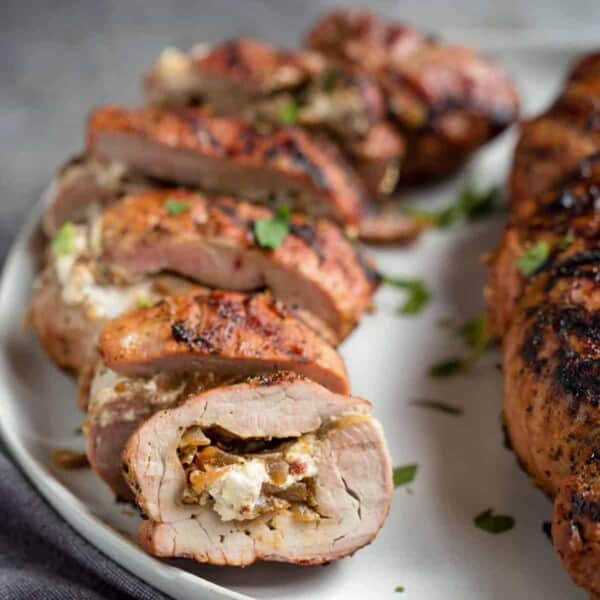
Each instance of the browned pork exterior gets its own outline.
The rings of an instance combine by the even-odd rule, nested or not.
[[[279,247],[273,250],[260,247],[255,239],[254,226],[257,221],[271,219],[275,216],[269,209],[220,197],[210,200],[200,194],[177,190],[154,190],[130,196],[108,208],[101,217],[102,258],[118,276],[133,280],[138,277],[163,271],[172,271],[212,287],[244,291],[252,291],[267,287],[275,297],[298,309],[301,314],[329,339],[337,342],[352,330],[365,310],[369,308],[377,277],[336,226],[322,219],[312,223],[300,216],[292,216],[289,225],[289,233]]]
[[[492,272],[486,293],[491,324],[496,334],[503,336],[504,411],[508,437],[521,463],[539,487],[554,498],[552,537],[556,550],[574,581],[595,596],[600,594],[600,441],[598,423],[600,416],[600,221],[597,214],[600,200],[600,157],[594,145],[600,86],[600,53],[581,60],[567,82],[563,94],[546,114],[526,123],[516,151],[511,181],[511,218],[500,247],[492,261]]]
[[[255,374],[286,370],[304,375],[338,393],[348,394],[349,384],[342,358],[325,341],[266,294],[248,295],[230,292],[214,292],[207,294],[166,298],[153,307],[130,312],[108,324],[103,331],[100,340],[102,362],[90,387],[88,409],[88,457],[93,467],[120,497],[129,497],[120,473],[120,456],[126,440],[140,423],[159,408],[172,405],[191,393]]]
[[[385,102],[380,88],[367,72],[332,64],[315,52],[280,50],[264,42],[248,38],[239,38],[208,48],[196,48],[186,54],[173,49],[166,49],[145,78],[146,93],[151,103],[176,107],[200,103],[217,115],[242,117],[263,129],[284,124],[294,124],[328,134],[340,147],[356,168],[371,193],[378,194],[392,191],[396,183],[397,166],[404,151],[403,139],[393,126],[387,122]]]
[[[235,194],[239,197],[263,203],[288,204],[294,211],[328,217],[355,231],[366,207],[362,183],[332,144],[309,137],[304,131],[289,127],[262,134],[242,120],[211,117],[204,110],[193,108],[174,110],[155,108],[130,109],[116,106],[107,106],[94,110],[88,122],[87,151],[98,159],[121,162],[130,170],[168,182],[200,187],[212,191]]]
[[[350,555],[373,540],[388,512],[392,492],[391,467],[381,427],[369,413],[369,405],[365,400],[333,393],[312,381],[287,373],[278,373],[193,394],[176,407],[161,410],[143,424],[130,439],[123,456],[125,475],[146,518],[140,529],[140,543],[149,552],[160,557],[186,557],[210,564],[243,566],[262,560],[309,564],[321,564]]]
[[[399,179],[401,183],[412,183],[445,176],[456,170],[475,150],[515,121],[518,111],[518,101],[515,88],[500,68],[471,49],[439,43],[409,27],[385,21],[364,9],[340,9],[327,14],[318,21],[306,37],[306,46],[344,65],[351,65],[374,75],[386,97],[391,119],[403,136],[405,147],[404,159],[400,165]]]

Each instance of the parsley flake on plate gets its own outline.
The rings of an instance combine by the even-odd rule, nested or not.
[[[423,398],[425,399],[417,399],[410,402],[411,405],[429,409],[455,416],[459,416],[463,414],[463,410],[462,407],[456,406],[439,400]]]
[[[401,593],[405,591],[405,590],[404,586],[398,585],[400,586],[396,586],[396,589],[395,587],[394,592]]]
[[[380,278],[383,283],[392,287],[405,290],[407,293],[406,301],[398,307],[397,314],[412,315],[419,313],[429,302],[431,298],[430,292],[423,280],[419,279],[394,277],[379,273]]]
[[[454,328],[463,340],[469,349],[469,351],[465,357],[461,358],[454,357],[445,360],[432,366],[429,371],[430,375],[438,378],[451,376],[465,371],[474,365],[486,349],[491,345],[492,339],[487,328],[485,314],[466,322],[458,328]],[[450,323],[448,327],[453,328]]]
[[[539,241],[529,246],[521,256],[517,260],[516,264],[520,273],[525,276],[531,276],[540,270],[548,260],[550,253],[550,245],[545,241]]]
[[[487,509],[474,518],[474,524],[479,528],[489,533],[496,534],[505,532],[513,528],[515,524],[514,518],[508,515],[497,515],[493,513],[493,509]]]
[[[181,201],[173,198],[169,198],[165,200],[164,206],[170,216],[176,216],[180,214],[189,210],[190,206],[189,202],[185,201]]]
[[[75,225],[73,223],[66,221],[61,227],[56,234],[51,243],[52,250],[55,256],[62,256],[70,254],[75,251],[76,229]]]
[[[393,483],[395,488],[408,484],[414,481],[418,468],[418,464],[410,464],[393,468]]]
[[[273,217],[266,219],[261,219],[254,222],[254,236],[257,243],[260,247],[267,248],[274,250],[278,248],[283,242],[289,233],[290,227],[289,216],[290,218],[290,208],[286,205],[281,205]]]

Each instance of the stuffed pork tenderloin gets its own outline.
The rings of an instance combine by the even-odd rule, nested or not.
[[[600,474],[598,458],[598,403],[599,329],[598,312],[600,255],[599,244],[600,156],[598,152],[598,100],[600,76],[600,53],[585,56],[574,68],[559,97],[545,113],[525,123],[516,150],[510,182],[510,220],[500,246],[493,258],[487,292],[489,322],[503,343],[504,413],[508,438],[522,466],[540,488],[553,498],[552,540],[559,557],[575,583],[586,589],[594,599],[600,596],[600,552]]]
[[[296,348],[282,360],[273,356],[277,351],[261,351],[258,359],[245,343],[233,345],[221,331],[214,336],[204,324],[196,322],[193,341],[188,335],[184,344],[172,338],[172,324],[181,322],[168,300],[152,308],[139,310],[106,326],[101,345],[105,364],[99,366],[92,393],[88,426],[88,455],[92,465],[120,496],[135,500],[145,518],[140,527],[139,543],[150,553],[162,557],[184,557],[211,564],[245,566],[259,559],[316,565],[349,555],[374,539],[389,510],[392,489],[390,461],[382,429],[370,413],[368,402],[348,395],[340,385],[336,392],[292,370],[311,360],[310,347]],[[249,372],[271,363],[291,369],[247,377]],[[261,334],[254,331],[251,346],[262,346]],[[212,358],[202,350],[208,342],[213,344]],[[196,367],[206,368],[207,362],[215,371],[200,374]],[[231,329],[232,321],[219,315],[224,327]],[[245,325],[233,325],[240,328],[240,339],[246,340]],[[285,325],[278,334],[281,340],[288,339]],[[156,319],[156,310],[167,316]],[[286,354],[290,346],[278,346]],[[146,323],[140,333],[139,321]]]
[[[338,353],[317,334],[267,294],[248,295],[234,292],[213,291],[205,294],[190,294],[164,298],[152,307],[132,310],[106,324],[99,339],[100,362],[96,366],[85,403],[88,410],[86,422],[88,459],[96,471],[121,498],[130,499],[131,495],[121,476],[121,455],[127,440],[136,428],[157,410],[175,405],[191,394],[259,374],[263,375],[282,370],[294,372],[311,379],[336,393],[348,394],[349,385],[344,364]]]
[[[249,38],[238,38],[209,47],[196,45],[188,54],[172,48],[166,49],[144,77],[145,94],[151,105],[175,107],[202,105],[218,116],[240,116],[265,131],[283,125],[295,125],[320,133],[324,133],[337,144],[359,174],[371,195],[387,194],[395,188],[399,164],[404,151],[403,141],[399,133],[386,120],[385,102],[379,86],[366,72],[332,63],[316,52],[305,50],[290,51],[276,48],[264,42]]]
[[[445,44],[406,25],[386,20],[363,8],[344,8],[324,14],[308,32],[305,39],[306,47],[320,53],[335,63],[369,73],[380,87],[385,98],[389,121],[401,135],[405,151],[399,167],[398,180],[400,185],[424,183],[450,175],[455,172],[484,144],[497,136],[517,120],[519,111],[518,95],[514,85],[500,67],[472,49],[462,46]]]
[[[170,109],[157,107],[129,108],[118,106],[105,106],[93,110],[88,121],[86,154],[104,164],[118,163],[134,174],[168,183],[199,188],[210,193],[231,194],[243,200],[275,207],[285,204],[294,212],[331,219],[354,234],[369,203],[363,184],[336,147],[325,139],[319,139],[296,127],[284,127],[263,133],[251,124],[239,118],[215,117],[203,108]]]
[[[259,246],[253,232],[254,222],[275,216],[268,209],[235,201],[228,197],[211,198],[182,190],[161,189],[134,194],[116,202],[85,225],[64,224],[52,243],[47,265],[35,282],[30,319],[48,353],[61,366],[78,373],[95,360],[97,334],[106,319],[112,318],[137,305],[149,305],[169,293],[184,293],[192,286],[203,285],[241,291],[256,291],[266,288],[324,337],[336,343],[350,333],[363,312],[369,308],[378,280],[369,261],[347,241],[338,228],[323,219],[314,223],[294,215],[290,217],[289,232],[279,247],[273,250]]]
[[[391,464],[380,424],[370,415],[369,404],[361,399],[338,394],[296,374],[280,372],[190,395],[178,406],[157,412],[130,437],[123,455],[124,473],[146,518],[140,527],[139,540],[143,548],[159,557],[185,557],[208,564],[244,566],[260,560],[319,565],[350,555],[373,540],[388,514],[392,492]]]

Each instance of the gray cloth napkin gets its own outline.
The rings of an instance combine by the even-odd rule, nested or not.
[[[166,597],[122,568],[104,555],[80,536],[46,503],[16,466],[3,453],[0,445],[0,511],[2,522],[0,529],[0,600],[80,600],[123,599],[166,600]]]

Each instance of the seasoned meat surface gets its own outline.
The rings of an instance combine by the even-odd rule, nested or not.
[[[303,374],[340,393],[348,393],[349,385],[344,364],[339,355],[314,332],[266,295],[247,295],[229,292],[213,292],[205,295],[191,295],[166,299],[155,306],[130,313],[106,325],[100,339],[100,351],[103,361],[96,369],[88,388],[85,403],[88,407],[88,435],[87,452],[90,463],[103,480],[107,482],[119,497],[130,498],[131,494],[121,475],[121,453],[128,439],[138,426],[158,410],[172,405],[189,395],[255,374],[263,374],[282,369]]]
[[[397,165],[405,151],[402,136],[386,119],[387,111],[383,93],[375,79],[365,71],[333,63],[317,53],[305,50],[293,51],[278,49],[264,42],[248,38],[238,38],[210,47],[194,48],[188,54],[167,48],[145,77],[146,95],[151,103],[163,106],[179,107],[201,103],[217,116],[241,116],[264,131],[282,124],[296,124],[319,134],[326,133],[340,148],[358,172],[371,194],[376,195],[392,191],[396,183]]]
[[[333,393],[311,381],[292,374],[278,373],[190,395],[181,405],[157,412],[131,436],[124,453],[124,472],[139,505],[149,519],[140,526],[140,543],[150,554],[166,557],[184,556],[209,564],[245,566],[257,560],[264,560],[319,565],[351,554],[374,539],[388,512],[392,490],[390,461],[380,426],[369,414],[369,404],[362,400]]]
[[[598,386],[600,371],[600,220],[600,156],[596,148],[595,124],[600,76],[600,54],[584,57],[567,80],[563,92],[547,113],[526,123],[516,150],[511,180],[511,216],[500,247],[493,259],[491,275],[486,292],[489,318],[495,333],[503,338],[504,412],[508,436],[521,464],[541,489],[554,498],[552,537],[556,550],[574,582],[595,595],[600,594],[600,492],[598,462],[600,442],[598,426],[600,390]]]
[[[365,310],[369,308],[377,279],[373,270],[335,225],[323,219],[313,222],[296,215],[291,217],[288,235],[277,249],[261,248],[255,239],[254,226],[257,221],[275,218],[271,210],[223,197],[209,199],[203,195],[182,190],[154,190],[130,196],[108,208],[102,215],[102,258],[121,276],[131,278],[163,271],[171,271],[213,287],[244,291],[251,291],[268,287],[277,298],[322,322],[320,329],[337,342],[352,330]],[[175,214],[168,209],[173,206],[180,208]]]
[[[315,332],[296,318],[279,303],[266,294],[247,295],[233,292],[215,291],[206,295],[169,297],[149,308],[134,310],[110,322],[101,334],[100,349],[104,363],[112,370],[129,375],[153,372],[162,364],[166,367],[174,360],[188,361],[195,370],[213,371],[217,368],[231,375],[256,371],[258,361],[261,370],[285,369],[299,372],[336,391],[347,393],[349,386],[343,362],[337,352]]]
[[[367,205],[362,184],[334,146],[323,140],[316,140],[301,130],[289,127],[279,129],[269,134],[262,134],[241,120],[211,117],[202,109],[189,108],[178,110],[155,108],[130,109],[116,106],[106,106],[93,111],[88,122],[87,151],[99,159],[121,162],[132,170],[147,176],[174,183],[201,187],[209,191],[237,194],[243,198],[263,203],[288,204],[296,211],[328,217],[355,230]]]
[[[306,46],[342,64],[349,64],[373,74],[383,89],[393,121],[404,135],[406,151],[399,176],[400,183],[411,183],[445,176],[456,170],[472,152],[516,120],[518,112],[518,99],[514,86],[500,68],[471,49],[441,44],[404,25],[386,21],[364,9],[349,8],[334,11],[323,16],[306,35]]]

